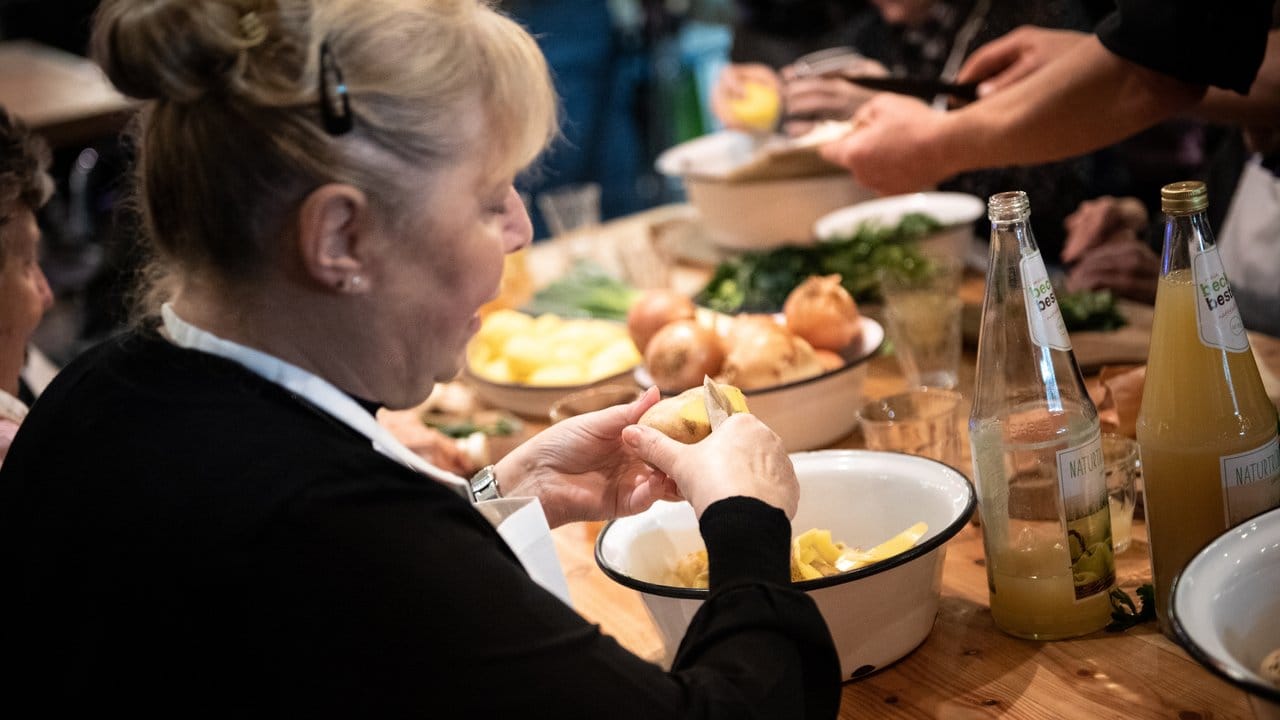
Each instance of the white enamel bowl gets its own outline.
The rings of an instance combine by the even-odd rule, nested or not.
[[[1260,664],[1270,652],[1280,648],[1280,509],[1274,509],[1235,527],[1213,541],[1196,555],[1175,581],[1172,591],[1171,620],[1177,638],[1191,655],[1210,670],[1247,691],[1257,720],[1280,720],[1280,685],[1272,684],[1260,674]]]
[[[867,371],[866,362],[876,354],[883,343],[885,334],[882,325],[863,315],[860,320],[862,330],[859,342],[841,352],[846,363],[841,367],[810,378],[775,386],[744,390],[748,409],[780,437],[787,452],[811,450],[827,446],[850,435],[857,426],[857,410],[863,402],[863,386]],[[634,373],[635,380],[642,388],[654,384],[642,365]],[[663,393],[669,396],[677,393]]]
[[[976,503],[973,488],[961,473],[936,461],[904,454],[854,450],[829,450],[792,455],[801,489],[798,512],[791,525],[797,534],[813,527],[831,529],[833,539],[868,549],[922,520],[928,524],[928,532],[915,547],[895,557],[852,572],[795,584],[810,594],[828,624],[840,658],[843,678],[860,678],[903,658],[927,638],[937,613],[947,541],[963,528]],[[694,514],[688,503],[659,502],[642,514],[609,522],[598,536],[595,557],[603,572],[621,585],[638,590],[661,635],[669,665],[691,619],[708,592],[668,585],[663,581],[678,559],[703,547]]]
[[[984,202],[978,197],[962,193],[946,192],[921,192],[911,194],[892,196],[866,201],[831,212],[816,221],[813,232],[821,240],[829,240],[851,236],[863,223],[872,222],[882,226],[895,226],[907,213],[920,213],[932,216],[944,227],[920,240],[920,246],[923,251],[957,258],[962,263],[967,259],[974,240],[973,223],[984,215],[986,210]]]
[[[855,182],[850,174],[835,168],[824,174],[772,180],[727,181],[719,177],[748,162],[762,143],[747,132],[721,131],[682,143],[663,152],[654,164],[661,174],[681,178],[690,203],[699,213],[712,241],[722,247],[741,250],[765,249],[787,244],[807,245],[814,242],[813,225],[816,220],[831,211],[875,196],[873,192]]]

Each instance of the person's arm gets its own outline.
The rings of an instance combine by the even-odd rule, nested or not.
[[[1197,118],[1211,122],[1249,126],[1280,126],[1280,30],[1273,30],[1268,35],[1266,51],[1262,64],[1248,94],[1244,95],[1212,86],[1199,105],[1192,109],[1191,114]]]
[[[951,113],[935,113],[922,103],[882,94],[859,109],[854,118],[855,130],[846,137],[822,148],[823,156],[850,169],[860,182],[884,194],[918,191],[958,173],[981,168],[1042,163],[1074,156],[1112,143],[1163,120],[1199,101],[1206,88],[1186,83],[1123,59],[1107,50],[1096,38],[1086,38],[1075,44],[1067,55],[1045,66],[1040,72],[1002,91]]]
[[[808,596],[789,585],[790,524],[782,511],[750,498],[728,498],[709,506],[700,519],[711,562],[710,596],[694,617],[670,673],[634,655],[533,582],[490,526],[446,489],[407,484],[363,488],[345,478],[310,493],[261,542],[253,557],[262,579],[252,586],[252,607],[260,614],[262,646],[245,648],[246,657],[266,658],[281,702],[292,714],[437,715],[450,717],[661,718],[834,718],[840,699],[839,664],[824,621]]]

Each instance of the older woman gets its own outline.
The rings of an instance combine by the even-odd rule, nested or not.
[[[13,437],[29,410],[18,397],[20,373],[25,361],[28,343],[40,320],[52,305],[52,295],[39,263],[38,245],[40,236],[34,214],[48,199],[52,191],[52,182],[46,171],[49,161],[48,148],[0,107],[0,463],[4,460]]]
[[[529,222],[511,181],[554,133],[554,100],[544,62],[530,37],[506,18],[474,0],[109,0],[96,20],[94,51],[120,89],[147,100],[137,128],[139,198],[157,260],[159,316],[78,359],[47,389],[18,436],[0,478],[0,613],[9,683],[4,702],[54,713],[112,708],[143,715],[415,715],[427,717],[831,717],[838,704],[838,665],[823,621],[808,597],[788,587],[789,522],[798,495],[794,474],[776,436],[751,416],[733,416],[703,443],[687,447],[633,424],[657,395],[558,425],[521,447],[471,484],[422,462],[376,424],[371,409],[410,407],[457,370],[480,306],[497,293],[502,256],[529,242]],[[694,506],[710,553],[712,590],[669,673],[634,657],[562,603],[563,581],[539,562],[547,525],[633,513],[677,492]]]

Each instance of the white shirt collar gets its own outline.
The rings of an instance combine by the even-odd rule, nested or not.
[[[20,423],[24,420],[28,412],[28,406],[16,397],[6,391],[0,390],[0,419],[7,419]]]
[[[267,380],[303,398],[371,440],[374,450],[412,469],[447,485],[469,500],[471,495],[469,483],[459,476],[430,464],[406,447],[377,422],[373,416],[348,395],[318,376],[269,354],[219,337],[187,322],[178,316],[168,302],[161,309],[164,330],[169,340],[178,346],[219,356],[235,362]]]

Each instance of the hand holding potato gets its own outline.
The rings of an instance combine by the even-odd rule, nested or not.
[[[712,504],[719,500],[735,496],[753,497],[782,510],[790,517],[794,516],[798,501],[799,489],[793,465],[777,435],[752,414],[738,413],[731,416],[706,438],[692,445],[686,445],[668,437],[654,428],[638,425],[626,428],[622,439],[638,456],[672,480],[682,496],[689,501],[698,517]]]
[[[642,512],[659,499],[677,500],[680,496],[671,480],[642,459],[633,446],[623,441],[623,430],[636,422],[660,398],[653,387],[634,402],[584,414],[559,422],[522,444],[496,464],[495,473],[503,496],[531,496],[539,498],[551,528],[571,521],[609,519]]]

